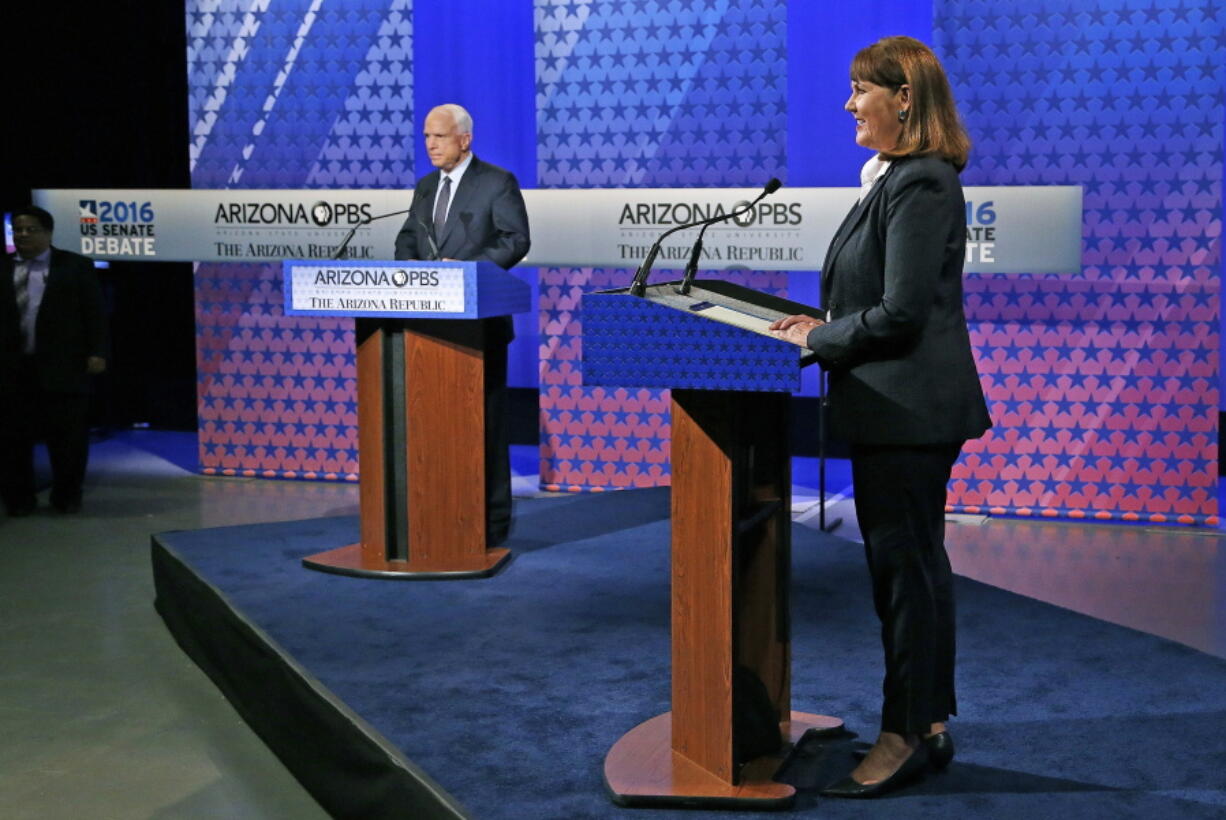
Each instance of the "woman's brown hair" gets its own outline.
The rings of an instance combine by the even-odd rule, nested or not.
[[[947,77],[937,57],[927,45],[913,38],[902,36],[886,37],[859,51],[851,63],[850,78],[897,90],[905,84],[910,86],[911,104],[896,148],[889,153],[881,152],[885,158],[897,158],[910,155],[937,154],[950,161],[960,172],[968,162],[970,140],[958,114]]]

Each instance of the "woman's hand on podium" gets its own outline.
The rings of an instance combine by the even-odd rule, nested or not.
[[[776,336],[784,340],[803,347],[807,347],[807,339],[810,331],[825,323],[821,320],[807,315],[791,315],[773,322],[769,328]]]

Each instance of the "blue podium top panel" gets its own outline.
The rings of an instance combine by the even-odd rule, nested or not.
[[[697,313],[620,292],[593,292],[582,297],[582,384],[591,386],[645,387],[686,389],[789,392],[800,390],[802,359],[808,351],[788,342],[702,316]]]
[[[283,262],[284,288],[284,314],[289,315],[401,318],[472,319],[524,312],[530,309],[531,297],[529,285],[491,262],[400,261],[287,260]]]

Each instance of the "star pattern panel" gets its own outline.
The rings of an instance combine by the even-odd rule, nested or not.
[[[976,148],[965,184],[1078,184],[1085,187],[1081,276],[968,276],[967,315],[996,428],[968,447],[951,484],[951,510],[1200,524],[1217,523],[1216,476],[1224,53],[1221,5],[1209,0],[936,1],[933,40],[949,71]],[[708,0],[698,3],[534,0],[539,187],[756,186],[786,168],[786,3],[781,0]],[[192,178],[196,187],[410,187],[412,180],[412,5],[410,0],[355,0],[341,6],[316,0],[192,0],[187,4]],[[351,323],[282,316],[279,272],[264,265],[199,265],[197,299],[201,462],[207,473],[353,479],[357,472]],[[547,269],[540,272],[542,484],[590,491],[668,482],[668,391],[580,387],[581,293],[628,284],[629,270]],[[786,296],[787,274],[738,271],[727,278]]]
[[[966,304],[980,370],[996,427],[968,446],[951,483],[951,510],[1209,525],[1218,523],[1217,486],[1223,79],[1226,56],[1220,4],[1203,0],[1079,0],[1055,2],[937,0],[933,33],[975,145],[965,185],[1076,184],[1084,187],[1083,268],[1080,276],[967,277]]]
[[[793,392],[799,389],[802,349],[780,339],[711,320],[686,310],[620,294],[590,293],[582,298],[583,327],[583,380],[586,386],[620,386],[628,383],[673,389],[769,392]]]
[[[187,5],[192,184],[204,188],[412,187],[412,6],[409,0],[352,0],[342,5],[321,2],[274,3],[269,0],[192,0]],[[358,471],[354,341],[351,321],[283,316],[279,265],[199,264],[196,270],[198,395],[201,466],[207,474],[356,480]],[[286,226],[286,237],[299,235],[300,226]]]
[[[538,187],[757,187],[786,167],[786,3],[781,0],[716,0],[687,4],[646,0],[634,2],[570,2],[535,0],[538,164]],[[578,306],[583,292],[627,286],[631,271],[598,269],[541,269],[540,288],[541,484],[549,489],[599,490],[662,485],[668,481],[669,392],[639,387],[583,387],[580,369],[582,321]],[[720,277],[779,295],[787,295],[787,273],[733,272]]]

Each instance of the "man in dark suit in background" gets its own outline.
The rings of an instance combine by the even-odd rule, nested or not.
[[[0,495],[9,516],[28,515],[36,506],[32,448],[40,431],[46,440],[52,471],[51,505],[61,513],[79,512],[88,454],[88,396],[90,377],[105,371],[106,329],[101,291],[91,260],[78,254],[50,247],[54,220],[44,209],[31,206],[15,210],[12,220],[16,256],[5,256],[0,271],[0,400]]]
[[[423,177],[416,185],[411,210],[395,242],[395,259],[436,259],[492,262],[507,270],[515,266],[527,253],[531,242],[525,205],[514,174],[476,158],[472,151],[472,118],[461,105],[445,104],[431,110],[424,121],[426,151],[437,170]],[[487,544],[492,547],[502,542],[509,533],[511,514],[508,403],[506,382],[507,347],[514,335],[510,316],[474,321],[475,344],[485,352],[485,443]]]

